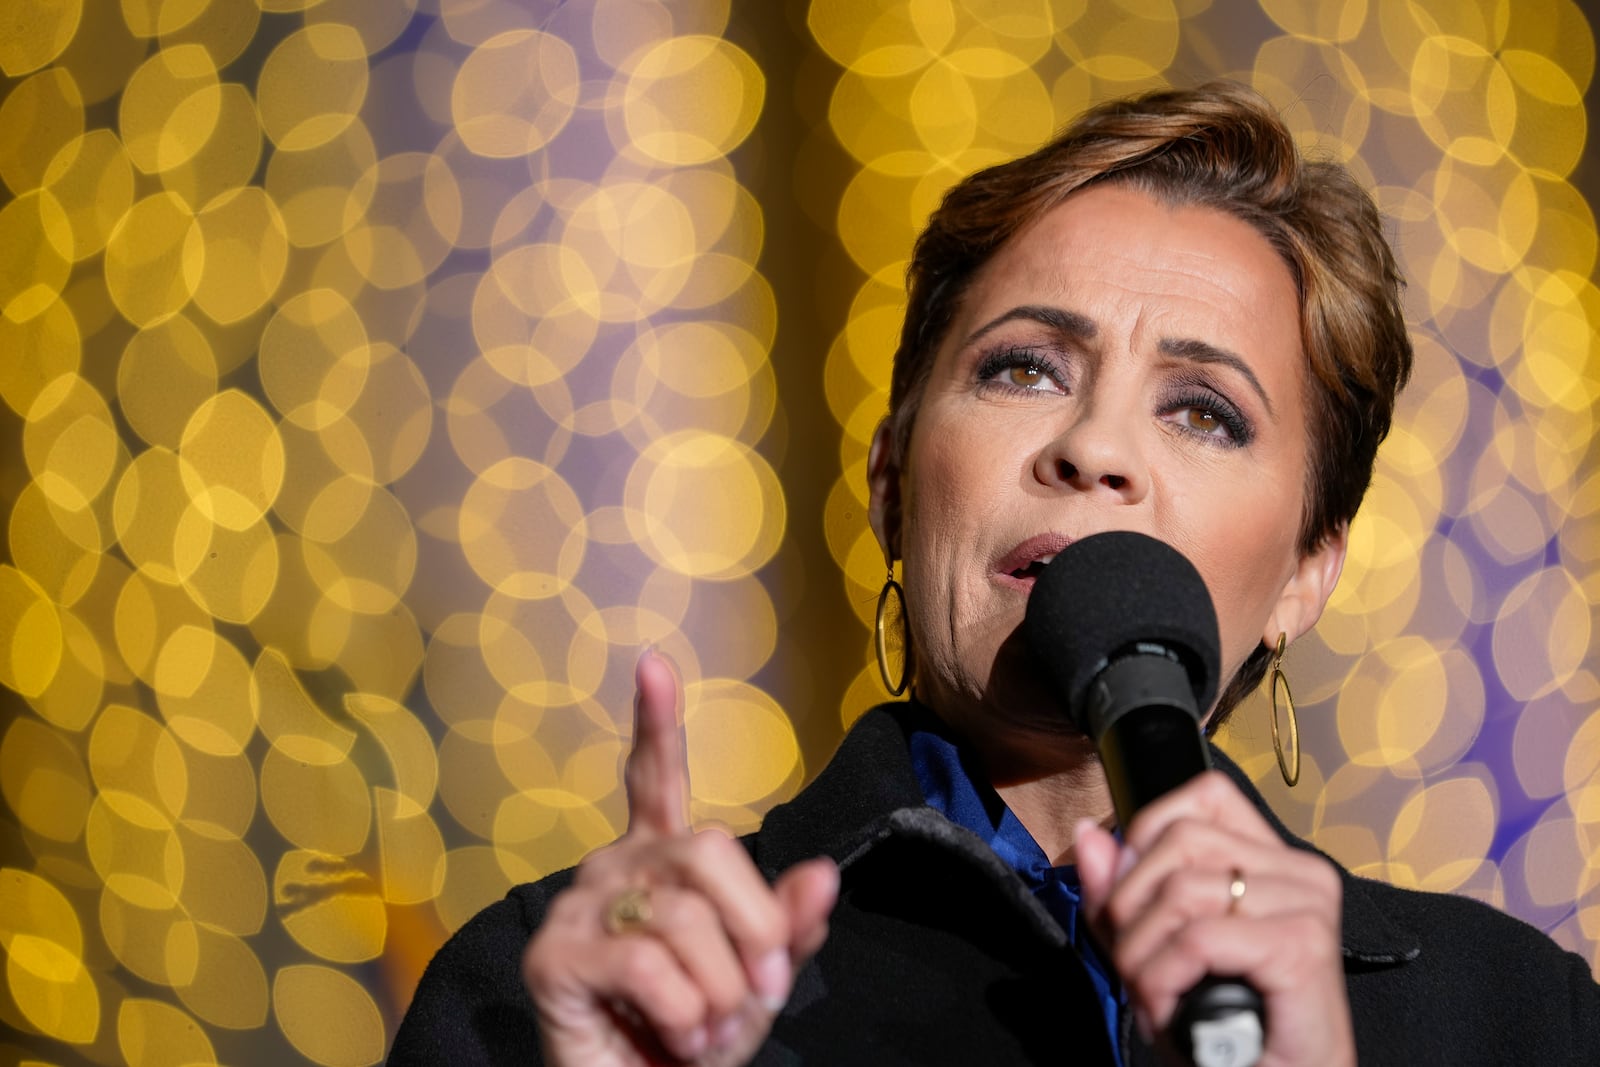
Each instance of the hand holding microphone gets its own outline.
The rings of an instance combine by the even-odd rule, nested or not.
[[[1313,854],[1290,848],[1224,775],[1211,771],[1199,723],[1216,696],[1220,656],[1215,614],[1203,581],[1190,563],[1169,546],[1143,535],[1119,531],[1077,541],[1044,570],[1030,597],[1024,631],[1069,714],[1099,747],[1124,841],[1090,825],[1078,833],[1078,864],[1091,921],[1126,986],[1138,1018],[1162,1033],[1156,1044],[1172,1057],[1204,1067],[1355,1062],[1339,947],[1340,886],[1335,868]]]

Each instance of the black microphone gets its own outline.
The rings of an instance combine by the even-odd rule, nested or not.
[[[1120,826],[1127,827],[1142,807],[1211,767],[1200,728],[1200,713],[1215,700],[1220,672],[1220,644],[1215,611],[1202,577],[1183,555],[1164,543],[1140,533],[1117,531],[1092,535],[1068,546],[1039,574],[1029,599],[1023,627],[1026,639],[1073,722],[1097,743]],[[1171,1036],[1198,1067],[1250,1067],[1259,1060],[1263,1043],[1263,1002],[1258,992],[1242,980],[1207,977],[1184,997],[1174,1018]]]

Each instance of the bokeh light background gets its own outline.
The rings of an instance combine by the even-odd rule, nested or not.
[[[864,522],[865,446],[883,411],[910,241],[943,190],[973,168],[1029,150],[1084,106],[1113,94],[1227,74],[1260,87],[1313,151],[1346,161],[1377,192],[1403,260],[1419,361],[1327,617],[1289,656],[1306,752],[1302,785],[1281,787],[1259,697],[1223,736],[1289,822],[1363,874],[1480,896],[1535,923],[1600,967],[1600,681],[1591,639],[1600,590],[1594,183],[1585,154],[1596,52],[1592,26],[1570,0],[1261,0],[1259,7],[1194,0],[842,0],[732,6],[728,0],[4,0],[0,19],[0,501],[0,734],[0,1064],[372,1063],[379,1060],[425,960],[450,931],[513,884],[568,865],[621,828],[618,764],[629,729],[632,663],[646,641],[673,656],[686,684],[696,816],[746,828],[817,770],[851,719],[880,697],[868,627],[884,565]]]

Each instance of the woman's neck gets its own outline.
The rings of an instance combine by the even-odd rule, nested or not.
[[[1085,817],[1109,828],[1114,822],[1113,807],[1106,779],[1093,743],[1083,736],[1033,734],[1023,738],[1000,738],[989,736],[967,739],[991,785],[1055,866],[1074,862],[1074,826]]]

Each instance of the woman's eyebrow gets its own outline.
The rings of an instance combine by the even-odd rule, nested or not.
[[[1033,321],[1049,327],[1056,333],[1078,341],[1092,340],[1098,331],[1092,320],[1079,313],[1061,308],[1044,305],[1021,305],[1012,308],[986,323],[965,339],[964,346],[969,346],[1004,324],[1018,320]]]
[[[1260,398],[1270,416],[1276,417],[1271,401],[1256,376],[1245,361],[1235,353],[1197,339],[1179,339],[1163,338],[1158,345],[1159,351],[1170,357],[1205,364],[1218,364],[1231,368],[1244,378]]]
[[[1055,306],[1030,304],[1013,307],[981,326],[966,339],[964,346],[970,346],[1004,324],[1018,320],[1036,322],[1050,328],[1054,333],[1076,341],[1086,342],[1094,339],[1098,332],[1095,322],[1083,314]],[[1202,364],[1219,364],[1230,368],[1243,377],[1261,400],[1270,416],[1276,417],[1272,403],[1257,377],[1247,363],[1235,353],[1202,340],[1189,338],[1163,338],[1158,345],[1159,351],[1170,357]]]

